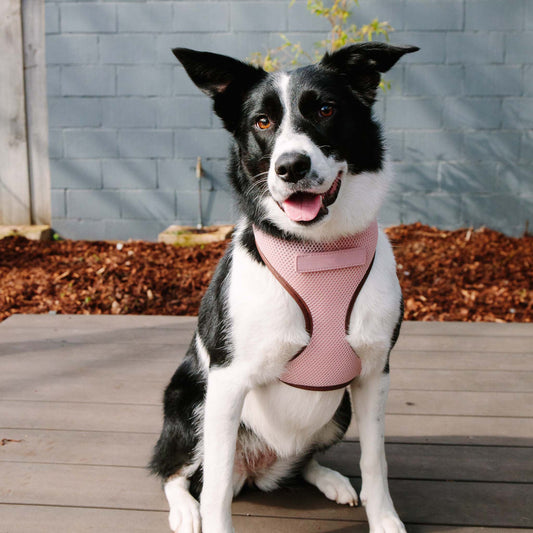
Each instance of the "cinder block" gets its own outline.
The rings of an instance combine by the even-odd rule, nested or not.
[[[157,186],[157,176],[156,161],[152,159],[136,159],[123,158],[119,159],[105,160],[102,162],[103,182],[104,189],[155,189]]]
[[[154,99],[134,97],[115,97],[103,100],[103,123],[104,127],[117,128],[152,128],[156,126],[156,103]]]
[[[55,190],[51,190],[51,200],[52,218],[66,218],[66,195],[65,190],[61,189],[57,189]]]
[[[510,129],[518,129],[531,130],[533,127],[533,98],[522,97],[518,98],[503,98],[503,127]]]
[[[533,96],[533,65],[529,65],[524,67],[524,81],[523,85],[524,89],[524,95],[529,96]]]
[[[114,34],[112,35],[101,35],[99,41],[100,61],[105,64],[140,64],[144,63],[157,64],[156,36],[152,34],[140,34],[136,35],[126,34]]]
[[[455,160],[462,159],[464,138],[463,134],[459,132],[442,130],[434,131],[414,131],[405,135],[405,152],[407,161],[425,161],[448,160]]]
[[[419,193],[403,194],[402,222],[408,224],[420,221],[426,224],[436,226],[442,229],[449,229],[456,228],[461,222],[461,199],[459,195],[453,195],[442,193],[431,194]]]
[[[174,67],[168,66],[158,66],[140,65],[138,66],[121,66],[117,67],[117,94],[121,96],[168,96],[173,94],[174,74]]]
[[[61,93],[61,80],[60,76],[61,72],[61,67],[59,66],[47,65],[46,71],[47,87],[47,93],[48,97],[59,96]]]
[[[521,134],[517,131],[503,131],[499,130],[491,131],[484,131],[480,130],[469,133],[465,135],[464,146],[466,159],[480,161],[495,161],[499,162],[506,161],[516,161],[519,156]]]
[[[96,33],[115,32],[117,28],[116,19],[116,9],[114,4],[109,5],[93,2],[80,2],[76,3],[66,3],[60,5],[61,27],[62,32],[71,33]]]
[[[118,156],[117,134],[115,130],[107,130],[100,129],[96,130],[66,130],[64,133],[65,157],[70,158],[112,158]]]
[[[163,159],[158,161],[158,188],[164,190],[175,190],[191,192],[198,190],[198,180],[196,177],[196,166],[197,160],[192,158],[181,158],[179,159]]]
[[[431,193],[439,191],[438,172],[438,166],[437,162],[427,163],[416,162],[418,163],[395,163],[393,168],[395,176],[391,189],[392,193],[421,192]]]
[[[498,166],[496,162],[466,162],[454,163],[442,162],[439,168],[441,188],[445,192],[458,194],[473,193],[491,193],[499,191]]]
[[[393,97],[387,99],[385,124],[388,128],[395,129],[436,129],[440,128],[442,121],[442,114],[443,104],[442,99],[432,98],[415,98]]]
[[[229,31],[230,27],[230,12],[228,3],[224,2],[211,2],[209,3],[184,1],[174,3],[174,9],[173,30],[179,32],[222,32]]]
[[[465,76],[465,91],[467,95],[478,96],[513,96],[521,94],[521,71],[520,67],[501,65],[472,65],[466,69]]]
[[[151,191],[144,190],[140,191],[121,191],[120,196],[122,217],[132,219],[157,220],[173,220],[176,214],[176,207],[175,194],[168,191]]]
[[[463,30],[463,4],[462,0],[409,0],[405,5],[405,25],[407,30]]]
[[[52,159],[57,159],[63,157],[64,152],[63,133],[63,129],[58,129],[50,128],[49,130],[48,145],[49,143],[48,149],[49,157]]]
[[[533,47],[533,31],[528,32],[512,33],[506,34],[505,39],[506,50],[505,61],[510,64],[529,64],[533,63],[532,53]]]
[[[67,239],[98,240],[102,240],[106,239],[104,222],[100,220],[87,220],[60,218],[54,218],[52,222],[53,229],[62,237]]]
[[[373,0],[369,2],[362,2],[352,10],[352,19],[358,26],[368,23],[377,18],[382,22],[389,22],[397,32],[405,28],[405,3],[392,0]]]
[[[526,195],[533,196],[533,163],[516,163],[512,161],[498,164],[498,176],[500,188],[501,191],[519,195]],[[533,211],[530,211],[530,218],[532,224],[533,222]]]
[[[445,62],[446,46],[445,47],[446,36],[446,32],[418,31],[402,31],[400,32],[394,32],[391,36],[391,43],[400,45],[405,44],[418,46],[421,49],[415,53],[405,55],[401,61],[406,64],[411,63],[415,63],[419,64],[428,63],[437,64]]]
[[[45,5],[45,34],[52,34],[59,33],[59,6],[56,4],[52,4],[47,2]]]
[[[119,149],[121,157],[144,158],[165,158],[172,157],[173,153],[173,135],[171,131],[151,130],[121,130],[119,133]]]
[[[210,191],[209,194],[202,194],[202,204],[203,222],[205,225],[222,224],[231,224],[235,222],[236,218],[236,212],[233,199],[226,191]],[[177,220],[179,224],[196,225],[199,221],[199,217],[198,198],[197,193],[177,191]]]
[[[235,204],[232,196],[225,191],[219,190],[214,191],[211,191],[207,199],[209,211],[208,212],[207,224],[211,225],[214,224],[235,224],[237,212]]]
[[[101,164],[98,159],[60,159],[60,160],[50,160],[50,171],[52,188],[57,189],[102,189],[102,175]]]
[[[221,33],[217,34],[213,34],[212,39],[213,50],[236,58],[247,62],[255,52],[264,52],[267,48],[273,34],[265,31],[261,32],[256,32],[244,31],[241,32],[225,34]],[[274,34],[279,38],[275,47],[280,46],[283,42],[278,31]]]
[[[315,31],[326,33],[330,30],[331,27],[328,21],[322,17],[312,14],[307,8],[307,2],[296,2],[288,8],[288,30],[291,31],[306,32]],[[359,8],[357,8],[357,12],[359,15]],[[363,20],[360,17],[359,20]]]
[[[79,66],[67,66],[63,67],[61,80],[62,88],[62,94],[66,96],[110,96],[115,94],[115,69],[111,66],[77,65]]]
[[[524,0],[468,0],[465,4],[465,30],[486,30],[505,31],[521,29],[523,27],[524,7]]]
[[[180,64],[171,50],[177,47],[192,48],[198,50],[210,51],[218,53],[223,53],[213,46],[214,33],[202,32],[189,33],[183,32],[157,35],[156,40],[157,65],[170,64],[174,66]],[[236,34],[228,34],[232,39],[236,39]]]
[[[522,212],[520,198],[516,195],[505,194],[475,195],[471,194],[462,196],[462,221],[464,225],[476,227],[485,226],[498,231],[506,232],[509,227],[518,226],[524,222]]]
[[[207,159],[201,162],[204,170],[203,185],[204,187],[211,190],[213,189],[227,192],[228,194],[232,194],[232,190],[228,178],[228,163],[227,159]]]
[[[47,35],[45,40],[46,50],[46,61],[48,65],[61,64],[85,64],[96,63],[98,60],[98,38],[94,35],[68,35],[58,34],[56,35]]]
[[[402,220],[402,196],[398,194],[389,193],[378,214],[378,223],[384,227],[400,224]]]
[[[500,127],[502,119],[502,99],[494,97],[480,97],[474,98],[460,97],[458,98],[447,98],[444,106],[443,121],[444,128],[449,129],[495,129]]]
[[[262,31],[282,32],[287,30],[288,20],[287,6],[279,2],[253,2],[245,1],[241,2],[231,2],[231,31],[254,31],[259,28]]]
[[[173,30],[173,11],[171,2],[158,2],[150,4],[138,4],[134,5],[128,4],[120,4],[117,6],[118,20],[118,32],[168,32]]]
[[[185,130],[177,130],[175,133],[175,157],[195,158],[199,156],[213,158],[225,158],[228,154],[230,143],[230,136],[225,130],[203,129],[189,129]]]
[[[525,7],[526,11],[525,16],[525,29],[528,30],[533,30],[533,3],[529,2],[526,2]]]
[[[49,96],[48,101],[48,107],[49,123],[50,127],[96,127],[102,125],[102,107],[100,98],[77,98],[79,97],[60,98]]]
[[[404,92],[408,95],[433,95],[444,96],[461,94],[464,74],[463,76],[463,66],[437,65],[408,65],[405,69]]]
[[[504,60],[504,34],[500,32],[451,32],[446,34],[446,51],[447,63],[474,64],[502,63]]]
[[[75,218],[93,220],[99,220],[109,218],[120,218],[120,194],[118,191],[96,190],[67,190],[67,214],[69,218]]]
[[[162,98],[157,99],[157,123],[158,127],[169,128],[209,127],[211,125],[212,107],[212,103],[198,91],[199,95],[194,97],[184,97]]]
[[[533,161],[533,130],[522,132],[521,140],[520,153],[520,161],[525,161],[529,162]]]
[[[387,131],[385,137],[388,155],[392,161],[402,161],[404,158],[404,131]]]
[[[159,233],[167,227],[174,220],[163,222],[159,221],[128,219],[123,219],[119,220],[104,220],[105,234],[106,240],[118,240],[125,241],[130,239],[156,242]]]

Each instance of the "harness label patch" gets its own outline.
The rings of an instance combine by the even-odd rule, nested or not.
[[[296,257],[296,271],[301,273],[310,272],[316,272],[341,269],[364,265],[366,262],[366,249],[362,247],[358,248],[347,249],[330,252],[321,252],[298,255]]]

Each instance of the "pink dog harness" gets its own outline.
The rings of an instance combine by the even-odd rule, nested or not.
[[[310,335],[310,342],[288,363],[280,380],[289,385],[307,390],[331,390],[344,387],[360,374],[362,362],[346,340],[350,316],[356,299],[370,271],[376,249],[378,233],[377,221],[373,221],[366,231],[331,242],[293,242],[274,237],[254,227],[255,240],[260,254],[268,268],[299,305],[305,317],[307,331]]]

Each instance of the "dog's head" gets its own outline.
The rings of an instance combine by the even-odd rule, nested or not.
[[[195,84],[214,100],[214,109],[236,141],[231,176],[243,209],[257,225],[268,221],[283,231],[305,238],[320,240],[332,238],[364,229],[376,215],[388,184],[383,145],[379,126],[371,114],[380,80],[380,73],[386,72],[405,54],[419,49],[411,46],[394,46],[382,43],[353,44],[326,56],[319,63],[291,71],[268,74],[264,70],[222,55],[179,48],[173,51]]]

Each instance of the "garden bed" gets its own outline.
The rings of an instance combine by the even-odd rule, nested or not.
[[[180,248],[165,244],[136,241],[123,243],[80,241],[35,242],[21,237],[8,237],[0,240],[0,321],[15,313],[124,314],[197,315],[200,300],[211,278],[216,264],[227,246],[228,241],[197,247]],[[533,318],[533,237],[511,238],[489,229],[445,231],[418,224],[391,227],[387,232],[394,246],[400,280],[405,300],[405,318],[410,320],[513,321],[531,322]]]

